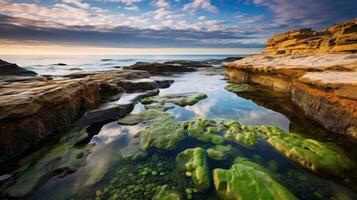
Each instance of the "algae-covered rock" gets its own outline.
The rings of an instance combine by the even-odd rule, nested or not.
[[[119,155],[125,160],[136,160],[142,158],[144,158],[147,154],[147,153],[142,147],[140,143],[136,144],[132,144],[128,145],[125,147],[121,149],[120,148]]]
[[[213,176],[215,188],[218,194],[222,199],[235,200],[251,199],[262,200],[292,200],[297,198],[286,189],[286,188],[276,181],[268,171],[261,166],[255,163],[249,161],[245,159],[239,158],[235,162],[229,170],[221,169],[213,169]]]
[[[244,92],[252,90],[251,86],[247,84],[230,84],[226,86],[225,85],[225,89],[228,91],[237,93],[240,92]]]
[[[130,114],[118,120],[118,123],[124,125],[135,125],[144,121],[149,121],[162,116],[167,115],[169,114],[165,112],[161,109],[148,109],[136,114]]]
[[[225,137],[227,141],[230,141],[242,143],[249,145],[254,145],[260,140],[264,138],[264,136],[259,128],[260,127],[252,126],[244,126],[239,124],[239,122],[235,121],[230,121],[225,123],[226,126],[228,130],[227,131]]]
[[[198,118],[194,120],[186,123],[187,127],[188,133],[190,136],[195,138],[200,141],[205,142],[210,142],[214,144],[220,144],[224,143],[225,139],[222,135],[220,135],[223,130],[224,127],[221,126],[216,122],[212,120],[209,120],[201,118]]]
[[[235,152],[235,149],[230,145],[217,145],[211,148],[209,148],[206,150],[208,157],[209,157],[216,160],[225,160]]]
[[[185,171],[185,174],[190,174],[194,183],[198,190],[203,191],[211,186],[210,185],[210,181],[207,162],[205,150],[197,146],[197,148],[187,149],[177,155],[176,160],[178,168],[181,171]]]
[[[168,185],[161,186],[153,198],[153,200],[181,200],[181,196],[180,195],[177,191],[171,190],[169,189]]]
[[[164,115],[156,120],[142,131],[141,132],[139,138],[142,143],[144,148],[146,149],[150,147],[155,147],[161,149],[171,150],[174,149],[175,145],[184,138],[184,128],[183,124],[175,121],[171,115]]]
[[[167,103],[172,103],[181,106],[193,105],[202,100],[208,97],[207,96],[207,95],[203,93],[182,93],[178,94],[171,94],[159,96],[149,97],[145,98],[141,100],[141,103],[145,105],[152,104],[160,105],[162,106]]]
[[[306,139],[298,135],[293,133],[287,134],[278,134],[270,136],[267,141],[275,148],[282,153],[302,166],[311,170],[315,172],[319,172],[328,173],[333,175],[340,176],[344,175],[345,173],[353,170],[356,164],[351,160],[343,153],[341,149],[333,145],[311,139]]]
[[[85,128],[81,127],[80,128],[76,127],[68,132],[61,140],[59,144],[44,149],[36,152],[30,156],[20,161],[20,168],[15,172],[17,177],[14,185],[7,189],[8,194],[13,197],[22,197],[28,194],[32,191],[45,180],[61,175],[62,176],[66,174],[73,173],[86,164],[86,160],[94,144],[88,144],[80,148],[73,146],[80,142],[88,136],[85,130]]]

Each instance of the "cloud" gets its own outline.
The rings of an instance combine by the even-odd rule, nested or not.
[[[40,43],[49,43],[54,42],[59,43],[70,43],[74,45],[87,45],[107,47],[134,48],[213,48],[261,48],[264,44],[255,41],[257,37],[245,32],[240,33],[229,31],[206,31],[190,29],[179,29],[181,30],[167,29],[158,30],[150,29],[142,29],[125,26],[119,26],[115,28],[103,30],[101,27],[93,26],[68,26],[60,27],[60,24],[51,25],[47,22],[24,19],[2,15],[0,15],[0,39],[5,39],[22,43],[29,41],[37,41]],[[184,26],[188,22],[181,21],[176,24],[178,26]],[[208,21],[207,23],[213,26],[221,22],[212,22]],[[248,40],[252,40],[251,44]],[[33,24],[28,26],[28,23]]]
[[[62,0],[63,3],[70,4],[74,5],[80,8],[85,9],[89,8],[91,6],[87,3],[82,3],[81,0]]]
[[[169,8],[170,6],[171,5],[167,2],[169,1],[163,0],[156,0],[155,3],[157,7],[162,8]]]
[[[139,10],[138,6],[132,5],[134,6],[127,6],[122,9],[126,9],[124,10],[138,11]]]
[[[307,26],[318,27],[322,27],[334,23],[346,20],[357,17],[357,0],[313,0],[314,1],[308,0],[291,1],[281,0],[251,0],[251,4],[252,3],[258,6],[266,7],[273,12],[275,16],[273,21],[276,25],[297,26],[305,27]]]
[[[242,15],[239,15],[235,17],[238,18],[241,23],[255,23],[263,19],[264,19],[264,15],[258,15],[254,16],[244,17]]]
[[[107,2],[118,2],[128,5],[132,5],[136,3],[142,2],[144,0],[102,0],[100,1]]]
[[[218,8],[212,4],[210,0],[193,0],[192,2],[185,5],[184,4],[183,10],[188,11],[188,10],[192,10],[203,9],[214,13],[218,11]]]

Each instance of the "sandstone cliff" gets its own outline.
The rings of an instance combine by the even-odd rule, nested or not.
[[[325,30],[319,32],[308,29],[302,29],[276,35],[269,39],[262,54],[253,55],[226,65],[228,78],[233,82],[260,84],[271,88],[277,90],[288,93],[295,104],[300,107],[309,118],[313,119],[321,124],[329,130],[338,133],[345,134],[350,137],[357,140],[357,19],[344,23],[333,25]]]
[[[295,54],[318,53],[357,53],[357,19],[343,23],[339,24],[335,24],[322,31],[316,31],[309,28],[290,31],[285,33],[278,34],[269,39],[266,45],[266,48],[263,53],[266,54]]]

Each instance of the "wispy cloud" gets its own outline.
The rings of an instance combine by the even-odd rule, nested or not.
[[[218,10],[218,8],[212,4],[210,0],[193,0],[193,1],[185,5],[184,4],[183,10],[192,10],[203,9],[212,12],[217,12]]]

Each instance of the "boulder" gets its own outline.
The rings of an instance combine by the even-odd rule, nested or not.
[[[230,156],[234,154],[235,150],[231,145],[217,145],[211,148],[209,148],[206,150],[208,157],[209,157],[215,160],[225,160],[229,158]]]
[[[177,94],[170,94],[157,96],[145,98],[141,100],[141,103],[145,105],[158,106],[163,106],[167,103],[170,103],[175,104],[179,106],[191,106],[208,97],[207,96],[207,95],[203,93],[181,93]]]
[[[166,115],[161,116],[155,120],[147,127],[139,133],[139,138],[145,149],[153,147],[160,149],[170,150],[174,149],[177,143],[181,141],[184,137],[185,132],[184,127],[181,123],[175,121],[173,116],[169,114],[164,114]]]
[[[192,137],[193,137],[202,142],[209,142],[215,144],[221,144],[225,142],[225,140],[223,136],[222,135],[221,136],[223,127],[219,125],[214,121],[201,118],[194,119],[196,120],[191,121],[186,124],[188,132],[188,134]]]
[[[250,91],[252,90],[251,86],[247,84],[229,84],[224,87],[227,91],[228,91],[236,93]]]
[[[210,186],[210,179],[208,166],[206,156],[205,150],[199,147],[196,148],[188,149],[187,149],[177,155],[176,159],[178,170],[185,173],[185,175],[191,177],[193,181],[193,182],[199,191],[203,191],[209,188]]]
[[[298,199],[282,185],[274,179],[272,175],[265,169],[261,166],[257,164],[242,158],[238,158],[235,162],[230,169],[213,169],[213,175],[214,185],[217,192],[220,198],[230,200],[254,199],[259,200],[293,200]]]
[[[294,161],[298,164],[310,170],[315,172],[328,174],[338,176],[344,176],[350,173],[355,169],[356,165],[352,160],[345,155],[341,149],[334,145],[326,143],[311,139],[306,139],[297,134],[291,133],[288,134],[284,133],[280,133],[278,134],[272,134],[268,137],[267,141],[275,148],[286,156]]]

